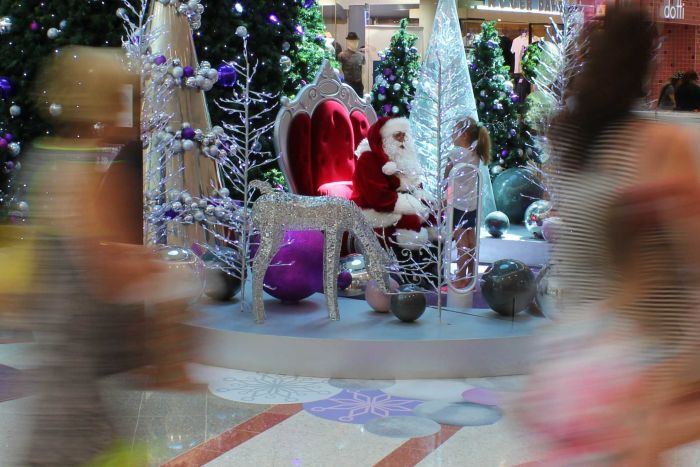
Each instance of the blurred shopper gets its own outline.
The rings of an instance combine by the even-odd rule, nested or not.
[[[670,78],[669,82],[661,89],[657,104],[657,108],[660,110],[674,110],[676,107],[675,91],[681,79],[675,76]]]
[[[103,139],[115,135],[116,117],[123,109],[122,88],[136,79],[125,71],[122,54],[119,50],[71,47],[58,52],[45,63],[35,86],[36,106],[54,126],[56,136],[35,141],[26,158],[30,206],[30,220],[35,230],[33,245],[35,264],[32,295],[27,298],[27,313],[32,322],[40,354],[37,382],[39,395],[33,411],[33,433],[25,465],[83,465],[117,448],[118,442],[101,399],[98,381],[104,376],[140,367],[153,361],[151,340],[158,341],[160,329],[155,330],[145,315],[141,303],[149,297],[144,291],[177,290],[176,278],[170,277],[141,245],[126,245],[136,241],[133,221],[114,218],[125,213],[123,190],[135,186],[128,173],[113,170],[105,183],[98,164],[104,143],[92,137],[97,121],[104,127]],[[176,387],[183,376],[171,373],[169,381]],[[130,465],[141,465],[140,461],[132,460]],[[177,356],[177,348],[167,349]],[[146,328],[150,333],[147,340],[144,335]]]
[[[676,91],[676,96],[677,110],[684,111],[700,111],[700,85],[698,85],[698,73],[694,71],[690,71],[685,73]]]
[[[364,86],[362,77],[363,67],[365,63],[365,59],[364,48],[360,48],[360,43],[359,36],[354,32],[350,32],[346,38],[346,49],[338,55],[345,82],[352,87],[361,98],[364,97]]]
[[[699,419],[700,400],[691,396],[700,386],[700,310],[697,305],[699,250],[691,236],[700,228],[700,210],[691,207],[700,203],[700,157],[697,131],[637,120],[630,111],[636,100],[647,94],[645,87],[657,42],[656,29],[646,15],[632,6],[609,7],[605,17],[586,31],[582,69],[568,93],[570,104],[555,122],[551,140],[559,168],[552,191],[563,222],[551,263],[563,287],[561,322],[543,342],[543,351],[525,398],[519,405],[527,424],[543,435],[548,449],[547,466],[635,466],[656,465],[659,452],[700,436],[700,423],[680,423]],[[683,421],[666,417],[679,402],[687,405]],[[690,399],[680,402],[684,394],[691,394]]]

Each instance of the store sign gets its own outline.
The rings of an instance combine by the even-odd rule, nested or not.
[[[685,15],[685,10],[683,0],[665,0],[661,8],[660,15],[663,19],[678,20],[684,19]]]

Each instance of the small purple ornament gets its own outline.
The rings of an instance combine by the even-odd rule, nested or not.
[[[4,99],[10,97],[12,93],[12,86],[10,80],[5,77],[0,77],[0,96]]]
[[[315,0],[304,0],[303,5],[303,7],[307,9],[313,7],[315,3]]]
[[[482,109],[485,107],[485,103],[483,102],[479,102],[479,108]]]
[[[195,135],[195,130],[191,127],[187,127],[182,130],[182,138],[190,140],[194,139]]]
[[[378,89],[379,94],[383,94],[382,95],[386,94],[387,89],[386,88],[385,86],[380,86]]]
[[[516,136],[517,133],[515,129],[510,129],[509,133],[512,137]]]
[[[188,65],[183,68],[183,73],[184,77],[188,78],[189,77],[193,77],[195,73],[194,69],[193,67]]]
[[[270,13],[268,17],[268,20],[271,24],[278,25],[280,24],[280,21],[278,17],[275,13]]]
[[[154,63],[159,66],[165,64],[167,60],[165,56],[164,55],[160,55],[155,58]]]
[[[226,63],[222,63],[217,69],[218,73],[218,77],[217,86],[226,88],[234,86],[237,80],[237,73],[235,69],[232,65]]]
[[[8,172],[13,170],[15,166],[14,162],[10,161],[7,161],[5,164],[6,169]]]
[[[392,82],[396,80],[396,76],[394,75],[390,75],[388,79]]]
[[[502,157],[506,157],[508,153],[506,149],[503,149],[500,154],[501,154]]]
[[[32,21],[30,24],[30,29],[33,31],[38,31],[40,28],[40,26],[38,22],[36,21]]]
[[[385,68],[383,71],[384,76],[390,76],[392,74],[392,70],[389,68]]]
[[[385,114],[389,114],[390,113],[392,109],[392,105],[390,104],[386,104],[383,106],[383,110]]]
[[[13,139],[13,135],[10,133],[6,133],[4,137],[5,141],[6,139],[8,143],[12,141]]]
[[[301,80],[300,84],[303,86],[307,85],[307,84],[306,80]]]
[[[4,138],[0,138],[0,148],[6,148],[8,144],[8,141]]]
[[[348,288],[352,283],[353,278],[351,273],[347,271],[343,271],[339,274],[338,281],[338,287],[340,290],[344,290]]]
[[[295,28],[295,33],[301,36],[303,36],[305,32],[305,31],[302,25],[297,25]]]
[[[513,103],[515,103],[519,102],[519,96],[515,94],[513,94],[512,96],[511,94],[511,99]]]

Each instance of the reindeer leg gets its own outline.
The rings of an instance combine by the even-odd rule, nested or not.
[[[329,317],[331,320],[336,321],[340,319],[338,304],[338,287],[337,283],[339,271],[339,256],[343,235],[343,230],[336,227],[325,231],[324,252],[324,287]]]
[[[261,325],[265,320],[265,313],[263,295],[264,277],[266,272],[269,267],[274,254],[279,248],[285,232],[278,226],[266,225],[261,227],[260,232],[266,232],[261,234],[261,243],[256,254],[253,264],[253,311],[256,323]]]

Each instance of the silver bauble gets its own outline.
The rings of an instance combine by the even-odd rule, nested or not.
[[[17,105],[12,105],[9,110],[11,116],[16,117],[20,116],[21,114],[21,107]]]
[[[13,21],[11,17],[7,16],[0,18],[0,34],[5,34],[11,32],[13,24]]]
[[[280,58],[280,62],[279,60],[281,70],[286,73],[287,72],[292,69],[292,62],[291,60],[288,56],[284,55]]]
[[[55,39],[59,36],[60,32],[57,28],[50,28],[47,32],[47,37],[50,39]]]
[[[242,38],[246,37],[248,34],[247,28],[244,26],[240,26],[236,28],[235,34],[238,36]]]
[[[62,105],[57,103],[52,103],[49,108],[49,112],[52,117],[57,117],[61,115],[63,110]]]
[[[13,157],[17,157],[20,153],[21,151],[21,147],[19,143],[17,142],[13,142],[8,145],[8,148],[10,152]]]

